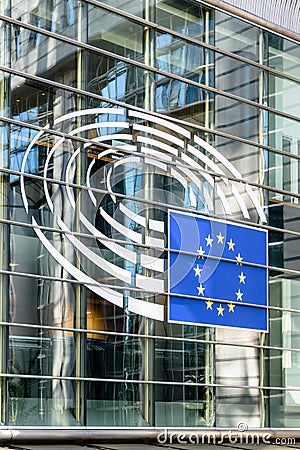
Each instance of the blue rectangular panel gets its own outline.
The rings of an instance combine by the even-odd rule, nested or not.
[[[169,212],[169,321],[190,324],[239,328],[268,332],[268,303],[267,232],[261,229],[193,215],[174,212]]]

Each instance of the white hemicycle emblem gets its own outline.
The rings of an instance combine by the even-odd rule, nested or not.
[[[168,208],[183,207],[208,213],[226,216],[239,213],[245,219],[250,219],[249,211],[253,210],[260,221],[265,222],[266,218],[256,193],[248,183],[241,183],[242,175],[220,152],[198,136],[192,136],[190,131],[168,120],[148,113],[123,108],[93,108],[67,114],[55,120],[51,125],[52,130],[64,132],[63,137],[49,135],[50,124],[38,132],[27,148],[22,161],[20,182],[22,199],[25,210],[30,216],[34,230],[43,245],[55,260],[60,265],[76,280],[103,299],[131,312],[160,321],[164,321],[164,305],[151,301],[158,294],[167,295],[165,252],[167,247],[165,218]],[[31,154],[41,142],[46,141],[46,135],[52,139],[44,164],[42,184],[48,212],[38,218],[31,214],[26,181],[27,169]],[[51,242],[43,228],[45,216],[52,217],[51,222],[62,234],[62,238],[77,255],[77,263]],[[181,194],[168,192],[166,184],[151,185],[151,174],[179,186]],[[161,210],[161,218],[153,217],[153,209]],[[59,198],[58,189],[64,189],[64,202]],[[85,139],[81,142],[74,137]],[[61,185],[55,184],[56,179]]]

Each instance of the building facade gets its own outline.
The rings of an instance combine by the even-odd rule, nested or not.
[[[0,423],[11,426],[60,427],[235,427],[241,422],[250,427],[299,428],[300,398],[300,251],[299,190],[300,186],[299,85],[300,52],[295,17],[299,4],[295,1],[290,22],[280,20],[280,8],[275,25],[263,17],[256,20],[256,11],[238,12],[239,3],[186,0],[84,0],[3,0],[0,27],[1,234],[0,381]],[[169,321],[168,210],[197,215],[268,231],[269,332],[218,326],[214,327]]]

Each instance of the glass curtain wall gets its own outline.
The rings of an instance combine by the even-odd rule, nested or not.
[[[299,88],[299,45],[223,13],[206,7],[202,2],[166,0],[96,2],[69,0],[28,2],[13,0],[5,7],[5,20],[0,21],[1,161],[1,208],[0,239],[4,249],[1,259],[1,315],[0,344],[2,349],[0,397],[3,424],[22,426],[123,426],[232,427],[242,420],[250,426],[295,427],[299,409],[299,304],[298,225],[299,181],[299,105],[296,101]],[[187,213],[191,211],[269,229],[270,332],[266,334],[220,328],[168,323],[168,265],[167,215],[170,207]]]

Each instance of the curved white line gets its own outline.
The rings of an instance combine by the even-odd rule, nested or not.
[[[57,148],[64,142],[65,138],[63,137],[55,144],[47,156],[44,167],[43,174],[44,178],[47,178],[47,173],[50,160]],[[48,188],[47,181],[43,179],[44,190],[47,203],[51,212],[53,213],[54,209],[53,208],[53,203],[50,196]]]
[[[164,233],[164,222],[162,221],[157,220],[153,219],[149,219],[149,229],[163,233]]]
[[[96,198],[93,193],[92,188],[91,190],[90,177],[91,171],[95,163],[95,160],[94,157],[88,167],[86,175],[86,184],[88,188],[88,193],[94,206],[97,207],[97,203]]]
[[[168,168],[167,164],[163,162],[157,161],[157,160],[150,157],[145,157],[144,159],[144,163],[152,165],[164,171],[165,172],[167,172]]]
[[[198,164],[191,158],[185,154],[183,152],[181,155],[181,159],[187,163],[192,167],[196,168],[204,179],[208,182],[210,186],[214,189],[214,180],[212,176],[203,172],[203,168]],[[203,188],[203,193],[209,210],[212,211],[214,210],[214,207],[210,193],[208,192],[206,188]]]
[[[251,187],[247,184],[246,185],[246,191],[251,199],[259,215],[261,221],[263,222],[267,222],[267,220],[263,210],[256,196]]]
[[[215,172],[220,174],[225,175],[224,171],[216,164],[205,155],[201,153],[201,152],[190,145],[188,145],[187,150],[195,156],[200,159],[210,168]],[[249,218],[249,214],[247,208],[243,199],[237,189],[234,187],[233,182],[231,182],[232,188],[232,193],[240,207],[243,215],[245,218]],[[227,186],[229,184],[229,180],[225,177],[220,177]]]
[[[239,171],[217,150],[209,144],[202,139],[197,136],[194,136],[194,141],[201,146],[210,153],[216,158],[238,179],[243,179]],[[263,209],[257,199],[251,187],[247,183],[246,187],[246,191],[251,199],[257,211],[262,222],[268,222],[265,215]]]
[[[25,211],[28,213],[28,203],[25,190],[24,178],[25,172],[25,167],[28,156],[32,148],[35,144],[36,142],[49,127],[49,125],[46,125],[43,130],[37,133],[37,134],[33,139],[27,148],[23,157],[20,172],[21,172],[20,179],[20,185],[21,195]]]
[[[58,251],[49,241],[42,232],[40,228],[34,218],[32,216],[32,222],[33,228],[38,237],[46,249],[57,262],[75,279],[83,283],[87,288],[106,300],[120,307],[123,307],[123,295],[108,288],[102,287],[99,283],[82,272],[72,264],[62,255]]]
[[[158,258],[144,254],[141,254],[140,256],[141,260],[140,262],[142,266],[146,268],[151,270],[160,272],[164,272],[164,259]]]
[[[79,217],[81,222],[92,235],[97,239],[104,245],[112,251],[124,259],[134,264],[138,263],[137,262],[137,254],[134,252],[112,241],[108,240],[108,238],[90,223],[84,215],[80,211]],[[156,258],[141,253],[141,265],[146,268],[148,268],[155,271],[162,272],[164,271],[164,260]]]
[[[107,190],[109,193],[114,203],[116,203],[116,197],[113,193],[113,191],[111,183],[111,178],[112,170],[116,168],[121,165],[127,164],[129,160],[129,162],[139,162],[141,161],[140,157],[132,156],[118,161],[114,163],[114,166],[109,168],[106,179]]]
[[[130,134],[126,134],[120,133],[122,134],[114,134],[102,136],[98,137],[93,139],[93,142],[103,142],[107,140],[113,140],[118,139],[131,140],[132,142],[132,135]],[[115,145],[111,147],[116,147],[122,149],[126,147],[124,146],[115,146]],[[113,151],[112,149],[111,152]],[[99,159],[99,154],[98,157]]]
[[[65,236],[86,258],[90,261],[99,267],[103,270],[109,273],[115,277],[125,282],[126,283],[131,284],[131,272],[116,265],[108,261],[96,254],[81,242],[72,234],[66,234]],[[57,222],[60,228],[64,231],[71,233],[71,231],[61,219],[56,215]]]
[[[163,293],[164,291],[164,281],[162,280],[156,279],[152,277],[149,277],[138,274],[136,274],[136,286],[143,289],[143,290],[156,293]]]
[[[137,243],[142,244],[143,236],[140,234],[132,230],[130,230],[126,227],[118,222],[108,214],[105,211],[101,206],[99,210],[101,215],[111,226],[113,228],[126,237]]]
[[[65,177],[66,181],[66,183],[70,183],[69,178],[69,173],[71,169],[71,166],[76,158],[80,152],[80,146],[73,154],[71,158],[69,160],[66,169]],[[74,210],[75,208],[75,201],[74,196],[71,190],[70,186],[66,185],[66,189],[67,195],[71,204],[73,208]]]
[[[120,211],[130,219],[137,223],[143,227],[145,228],[146,226],[146,221],[145,217],[141,216],[136,213],[133,212],[128,208],[121,202],[119,205]]]
[[[82,133],[80,132],[87,131],[92,129],[101,128],[105,128],[103,127],[109,128],[116,127],[129,128],[129,123],[127,122],[94,122],[96,123],[87,124],[83,126],[77,128],[73,130],[75,132],[72,134]]]
[[[128,310],[132,312],[140,315],[146,317],[156,320],[160,321],[164,321],[164,305],[163,305],[147,302],[143,300],[132,298],[130,297],[128,300]]]
[[[177,156],[178,156],[178,150],[173,147],[161,142],[154,139],[149,138],[144,136],[138,135],[137,134],[136,141],[139,142],[144,143],[158,148],[172,154],[172,155]],[[163,158],[164,153],[159,153],[161,154],[161,158]],[[145,148],[147,147],[143,147],[141,148]]]
[[[204,172],[203,173],[203,168],[191,158],[187,155],[183,153],[181,153],[181,159],[188,163],[190,166],[195,168],[200,172],[202,177],[206,179],[210,185],[214,188],[214,179],[211,175]]]
[[[176,132],[184,136],[184,137],[191,138],[191,133],[187,130],[186,129],[179,126],[174,123],[170,123],[170,122],[164,119],[162,119],[152,115],[139,112],[135,111],[129,110],[128,115],[131,117],[135,117],[143,119],[149,121],[149,120],[155,123],[159,124]]]
[[[240,193],[236,187],[235,186],[233,181],[231,182],[232,188],[232,192],[238,203],[244,217],[244,218],[249,219],[250,219],[250,216],[248,210],[242,197]]]
[[[123,294],[109,288],[105,287],[79,270],[57,251],[44,235],[33,216],[32,221],[33,228],[38,237],[46,249],[61,266],[75,279],[80,282],[93,292],[102,298],[114,304],[119,307],[123,308]],[[157,320],[162,321],[164,320],[164,309],[163,305],[155,304],[130,297],[128,297],[128,307],[129,311]]]
[[[149,246],[149,247],[153,247],[161,249],[164,249],[164,240],[159,238],[157,238],[150,236],[145,236],[145,244]]]
[[[199,137],[198,136],[194,136],[194,142],[198,144],[203,148],[210,153],[226,167],[236,178],[242,178],[240,172],[217,150],[205,141]]]
[[[221,186],[217,185],[216,190],[219,197],[224,207],[225,213],[229,215],[233,214],[232,213],[230,206],[224,193],[220,187]]]
[[[137,262],[137,257],[136,253],[112,241],[108,240],[107,236],[102,233],[89,222],[87,218],[80,212],[79,216],[81,221],[88,231],[105,246],[118,255],[134,264]]]
[[[170,170],[171,175],[182,185],[185,190],[187,189],[187,181],[176,169],[172,168]]]
[[[108,114],[125,115],[125,110],[121,108],[116,109],[114,108],[91,108],[93,109],[88,109],[77,111],[72,112],[62,116],[54,120],[54,125],[58,124],[66,120],[87,115]]]
[[[153,156],[167,162],[172,162],[172,157],[158,151],[145,147],[141,147],[140,149],[141,153],[144,153],[148,155]]]
[[[180,147],[184,148],[186,146],[185,145],[184,141],[174,136],[168,134],[168,133],[160,131],[160,130],[146,126],[141,125],[137,124],[133,124],[132,128],[135,130],[147,133],[152,134],[168,141],[172,142]]]

